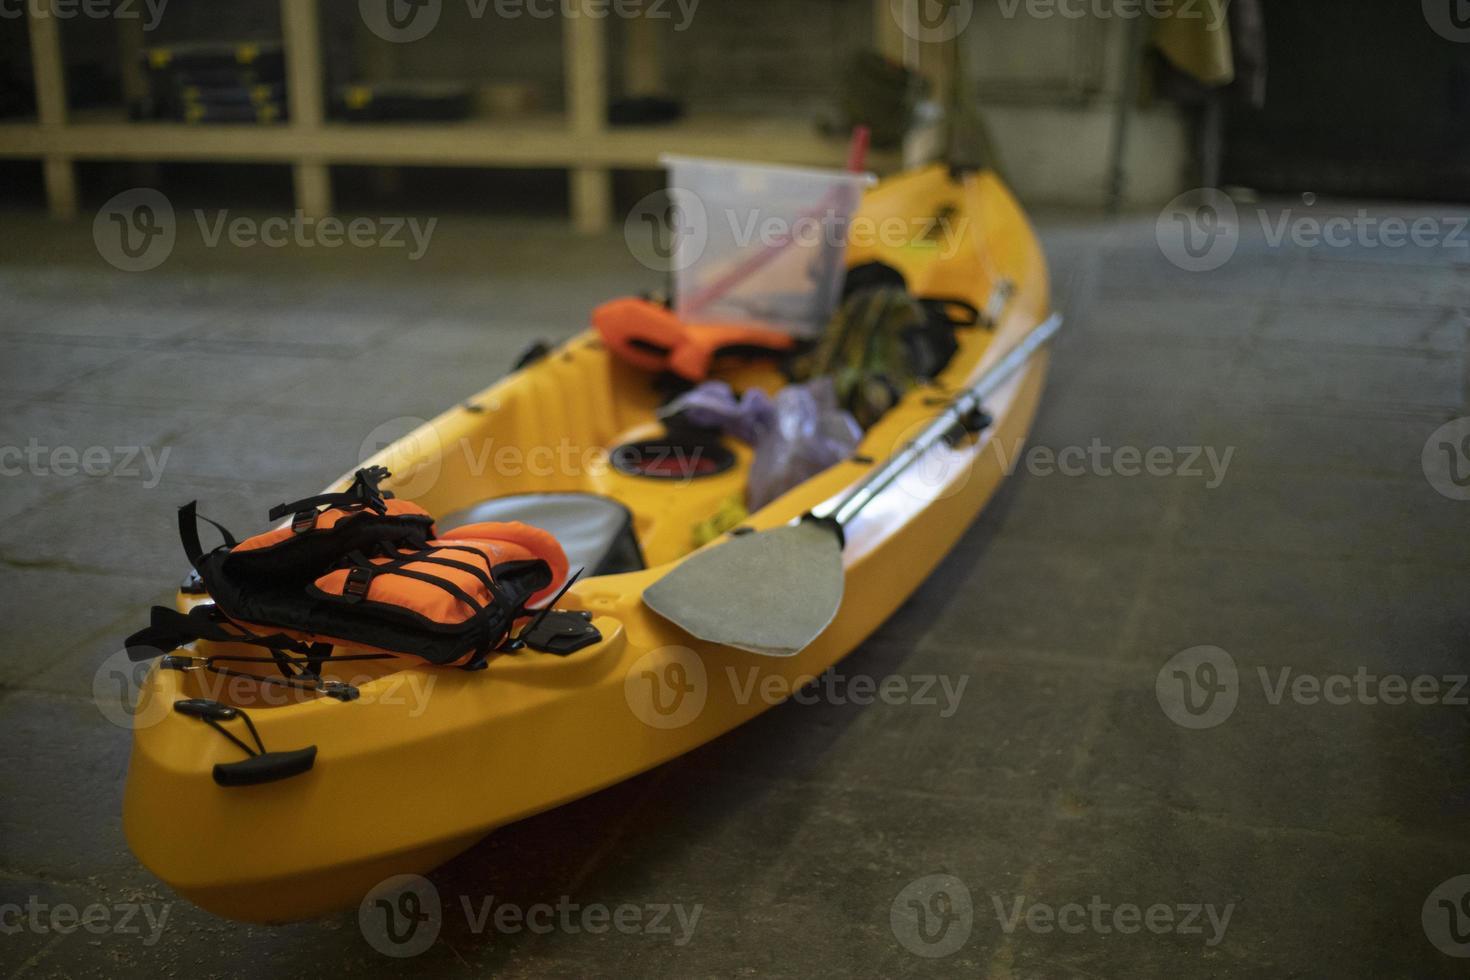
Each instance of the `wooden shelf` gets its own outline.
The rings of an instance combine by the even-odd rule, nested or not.
[[[0,124],[0,156],[19,157],[58,154],[78,159],[181,160],[290,163],[308,157],[327,163],[403,165],[566,166],[573,160],[571,134],[564,121],[554,117],[513,122],[479,121],[445,124],[378,124],[328,123],[315,127],[292,124],[191,124],[167,122],[133,122],[117,117],[73,121],[66,126],[50,128],[35,124]]]
[[[591,152],[598,161],[615,167],[653,167],[662,153],[669,153],[785,163],[799,165],[840,167],[845,163],[847,140],[823,137],[810,120],[714,114],[693,116],[670,125],[617,128],[606,131]],[[876,170],[896,164],[894,156],[879,154],[869,160]]]
[[[402,124],[330,122],[315,128],[290,124],[195,124],[127,121],[119,116],[80,118],[62,127],[46,127],[34,122],[0,122],[0,157],[25,158],[58,154],[76,159],[268,162],[292,162],[306,155],[326,163],[417,166],[564,167],[587,165],[625,169],[656,168],[663,152],[823,166],[842,162],[844,141],[824,138],[806,121],[709,114],[669,124],[606,129],[590,140],[575,133],[563,117],[552,115],[516,120],[480,119],[449,123]]]
[[[69,217],[77,212],[73,161],[91,159],[289,164],[293,169],[298,208],[317,217],[331,211],[330,165],[518,167],[566,168],[569,173],[574,223],[583,232],[601,232],[612,225],[611,170],[657,168],[660,154],[671,153],[820,166],[841,166],[845,157],[844,141],[824,138],[806,120],[703,114],[670,124],[611,128],[604,122],[608,100],[606,19],[581,16],[564,20],[564,56],[568,104],[566,112],[519,119],[484,119],[453,123],[349,123],[324,120],[317,0],[281,0],[283,33],[287,53],[289,121],[277,124],[197,124],[129,121],[121,111],[69,113],[65,101],[60,45],[53,17],[31,18],[31,43],[39,108],[36,120],[0,122],[0,158],[39,158],[44,162],[48,200],[53,213]],[[632,85],[654,85],[661,72],[656,43],[633,44],[625,70]],[[887,24],[887,0],[875,0],[875,17]],[[897,162],[879,154],[872,163],[881,170]]]

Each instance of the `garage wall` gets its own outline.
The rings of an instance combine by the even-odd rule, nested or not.
[[[1026,5],[975,0],[972,20],[964,35],[971,80],[1013,183],[1027,203],[1097,206],[1105,199],[1109,142],[1130,22],[1116,19],[1026,16]],[[668,0],[669,19],[661,21],[667,89],[685,99],[693,111],[762,113],[814,119],[834,105],[843,73],[854,54],[873,43],[876,16],[885,13],[873,0],[700,0],[686,25],[675,0]],[[560,18],[515,17],[473,16],[469,0],[443,0],[441,27],[419,42],[395,45],[375,37],[363,26],[356,0],[322,0],[323,37],[330,81],[400,77],[465,79],[473,82],[530,81],[537,89],[543,109],[556,110],[564,103]],[[1140,207],[1169,199],[1187,184],[1188,149],[1185,126],[1173,108],[1155,106],[1138,115],[1128,156],[1127,202]],[[181,0],[171,5],[154,41],[269,34],[278,30],[279,0]],[[70,22],[63,28],[64,49],[73,66],[94,65],[92,88],[116,100],[119,45],[110,22]],[[626,24],[611,22],[609,63],[615,88],[620,78]],[[10,25],[8,42],[16,43],[24,32]]]
[[[1006,16],[1001,4],[979,2],[964,36],[970,77],[984,115],[991,128],[1010,182],[1026,202],[1095,206],[1103,204],[1107,193],[1109,148],[1129,42],[1130,21],[1089,16],[1079,18]],[[1186,122],[1173,106],[1157,104],[1137,108],[1125,160],[1124,205],[1141,207],[1163,203],[1179,193],[1188,181],[1190,152]]]

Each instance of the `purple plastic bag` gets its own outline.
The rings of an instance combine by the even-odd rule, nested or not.
[[[659,412],[661,419],[682,412],[692,425],[720,430],[753,446],[757,445],[761,435],[776,425],[776,406],[763,390],[755,388],[748,389],[738,401],[729,384],[722,381],[707,381],[690,390],[673,401]]]
[[[738,401],[728,383],[717,381],[705,382],[674,401],[660,414],[665,417],[682,411],[694,425],[719,429],[751,445],[756,450],[747,486],[747,508],[754,512],[793,487],[853,454],[863,434],[854,418],[839,407],[831,378],[823,377],[804,383],[785,386],[773,399],[760,389],[748,389]]]
[[[863,431],[851,415],[839,407],[831,378],[823,377],[805,383],[786,386],[774,397],[776,425],[765,432],[755,445],[756,452],[747,488],[748,507],[753,512],[794,487],[853,454],[861,439]]]

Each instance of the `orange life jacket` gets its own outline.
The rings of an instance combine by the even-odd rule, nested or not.
[[[686,323],[663,304],[629,296],[605,303],[593,310],[592,323],[606,345],[622,360],[649,371],[668,371],[695,383],[706,380],[716,356],[728,353],[780,354],[793,349],[795,342],[791,336],[776,330],[735,323]]]
[[[127,645],[167,652],[192,639],[251,642],[278,649],[324,644],[417,657],[432,663],[476,666],[505,642],[514,623],[528,605],[549,597],[566,579],[569,564],[560,545],[550,533],[519,523],[475,523],[438,536],[431,516],[419,506],[378,490],[377,484],[388,472],[380,467],[359,471],[349,490],[280,505],[269,512],[272,520],[292,515],[291,522],[240,541],[216,523],[225,543],[207,552],[200,547],[195,504],[180,509],[180,532],[184,547],[215,607],[205,615],[186,617],[156,608],[151,627],[130,637]]]

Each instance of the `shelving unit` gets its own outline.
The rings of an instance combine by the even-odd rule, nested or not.
[[[400,124],[337,123],[326,120],[318,0],[280,0],[287,62],[289,121],[278,124],[208,125],[129,121],[122,115],[73,114],[67,110],[61,42],[54,17],[28,17],[37,100],[35,121],[0,123],[0,157],[41,159],[49,208],[56,217],[74,217],[78,207],[73,163],[87,159],[291,164],[297,207],[310,216],[324,216],[332,211],[331,165],[538,167],[568,170],[573,223],[580,232],[599,233],[613,224],[612,170],[654,168],[663,152],[826,166],[841,166],[845,149],[841,142],[820,137],[806,120],[701,115],[668,125],[611,128],[606,123],[608,66],[607,19],[582,15],[563,19],[563,56],[567,98],[566,112],[507,121],[489,119],[450,123]],[[622,69],[629,91],[657,91],[662,77],[660,39],[650,23],[630,21]],[[902,39],[888,14],[888,0],[874,0],[876,42],[883,51],[900,52]]]

